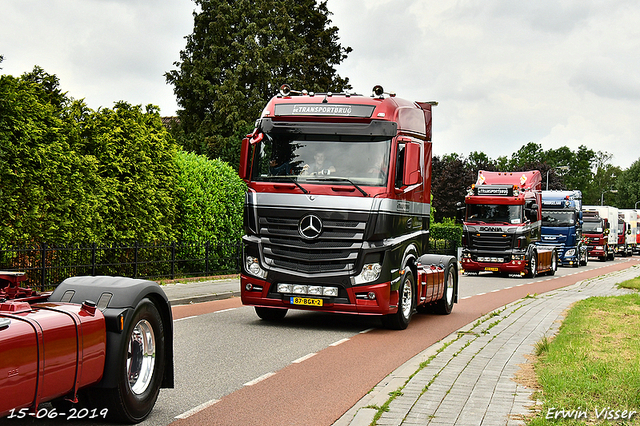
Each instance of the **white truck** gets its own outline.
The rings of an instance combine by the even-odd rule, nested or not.
[[[624,238],[626,249],[626,255],[630,256],[637,252],[638,252],[638,247],[637,240],[639,232],[638,210],[632,209],[619,209],[619,217],[623,220],[626,225],[626,229],[625,233]]]

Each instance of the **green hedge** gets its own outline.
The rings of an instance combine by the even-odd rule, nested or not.
[[[430,226],[430,240],[433,241],[442,240],[455,241],[456,247],[460,247],[462,244],[462,227],[461,225],[446,223],[432,223]]]
[[[179,220],[176,225],[179,237],[183,241],[208,241],[213,242],[239,240],[242,235],[244,197],[246,190],[246,185],[231,166],[219,159],[211,160],[204,156],[180,151],[175,159],[179,170],[177,188],[177,207]]]
[[[208,241],[212,243],[239,240],[242,233],[242,212],[245,190],[244,183],[233,169],[224,162],[178,151],[177,145],[162,123],[157,107],[150,105],[144,108],[117,101],[113,108],[90,109],[81,101],[74,100],[60,91],[58,78],[37,67],[33,71],[18,78],[6,75],[0,76],[0,221],[0,247],[17,244],[44,243],[49,244],[120,243],[137,242],[142,244],[172,241]]]

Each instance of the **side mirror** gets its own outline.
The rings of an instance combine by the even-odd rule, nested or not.
[[[421,181],[422,177],[420,166],[420,145],[418,144],[409,142],[405,146],[405,157],[403,175],[403,186],[409,186],[417,184]]]
[[[246,181],[248,177],[247,178],[248,169],[247,164],[248,166],[248,156],[250,149],[250,141],[249,137],[252,135],[249,135],[242,140],[241,149],[239,169],[239,174],[240,178]]]
[[[465,220],[464,219],[466,208],[465,204],[461,202],[457,202],[456,205],[456,220],[461,223]]]

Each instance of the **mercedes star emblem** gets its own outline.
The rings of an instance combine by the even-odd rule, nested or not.
[[[315,239],[321,234],[322,230],[322,222],[320,218],[314,215],[307,215],[302,218],[299,223],[298,229],[299,233],[303,238],[308,239]]]

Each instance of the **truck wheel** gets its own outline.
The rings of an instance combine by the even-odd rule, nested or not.
[[[258,316],[263,320],[268,321],[278,321],[283,319],[286,315],[288,311],[287,309],[283,309],[262,307],[255,307],[255,311]]]
[[[531,258],[529,262],[529,272],[527,275],[528,278],[535,278],[537,274],[537,253],[533,251]]]
[[[547,273],[552,276],[556,273],[558,265],[558,257],[557,252],[553,251],[552,253],[551,266],[550,271]],[[573,267],[577,267],[578,262],[575,262],[575,266]]]
[[[399,330],[406,329],[409,323],[415,307],[414,296],[414,278],[411,270],[407,268],[403,277],[399,297],[397,313],[393,314],[385,315],[382,319],[384,327],[390,329]]]
[[[586,251],[587,250],[580,250],[580,256],[579,265],[582,266],[586,266],[588,262],[588,255]]]
[[[457,279],[457,275],[453,264],[454,260],[451,260],[446,267],[444,277],[444,293],[442,298],[436,302],[435,312],[442,315],[446,315],[450,314],[453,308],[455,293],[456,293],[458,284]]]
[[[96,389],[97,395],[91,395],[92,403],[107,407],[109,417],[120,422],[137,423],[143,420],[148,416],[156,402],[161,384],[165,365],[165,350],[164,327],[161,317],[154,303],[147,298],[143,298],[138,304],[131,319],[125,326],[127,340],[118,360],[118,368],[117,387],[112,389]]]

